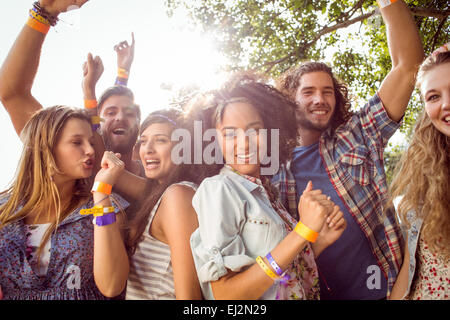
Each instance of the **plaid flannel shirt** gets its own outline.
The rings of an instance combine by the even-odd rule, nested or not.
[[[384,212],[384,207],[388,194],[383,158],[384,149],[389,139],[395,132],[399,128],[400,124],[390,119],[377,93],[368,102],[364,107],[353,115],[349,121],[337,128],[333,135],[329,129],[320,136],[319,148],[322,160],[331,182],[345,205],[365,235],[382,272],[388,280],[388,296],[393,286],[402,263],[402,255],[403,239],[393,211]],[[273,184],[279,189],[280,199],[294,217],[298,220],[297,206],[298,202],[294,176],[290,170],[290,162],[286,166],[282,165],[279,172],[273,179]]]

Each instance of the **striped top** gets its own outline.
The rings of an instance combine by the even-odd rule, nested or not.
[[[143,234],[143,240],[137,245],[135,253],[131,258],[130,263],[130,271],[127,285],[126,300],[172,300],[176,299],[174,286],[173,271],[171,261],[170,246],[158,240],[150,235],[150,227],[164,194],[164,192],[150,213],[147,225]],[[197,186],[190,182],[184,181],[176,184],[186,185],[196,190]]]

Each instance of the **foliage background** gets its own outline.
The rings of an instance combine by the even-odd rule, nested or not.
[[[348,84],[355,108],[362,105],[366,99],[374,94],[391,68],[391,61],[387,44],[385,27],[374,0],[344,0],[338,1],[316,0],[232,0],[225,1],[210,0],[165,0],[169,16],[179,9],[187,10],[193,25],[213,36],[221,52],[228,57],[229,64],[224,67],[228,71],[243,68],[255,69],[272,77],[276,77],[289,68],[305,60],[321,60],[330,64],[339,78]],[[413,15],[420,34],[426,56],[440,46],[450,41],[450,2],[446,0],[405,0]],[[404,135],[406,142],[390,146],[385,154],[388,179],[391,179],[392,169],[407,144],[408,138],[412,133],[414,123],[422,107],[418,93],[414,92],[400,130]]]

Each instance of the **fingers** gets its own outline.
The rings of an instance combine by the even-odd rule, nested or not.
[[[340,206],[334,205],[333,211],[332,212],[328,217],[326,221],[327,222],[329,227],[332,228],[334,225],[337,229],[339,227],[337,226],[342,226],[343,223],[345,223],[345,219],[343,218],[343,214],[339,207]]]
[[[101,163],[101,167],[104,168],[110,168],[114,166],[115,167],[120,167],[124,166],[124,162],[119,158],[121,157],[120,153],[118,153],[114,154],[113,152],[109,151],[105,151]]]
[[[132,42],[131,46],[134,47],[135,46],[135,42],[134,33],[133,31],[131,35],[132,35]]]
[[[309,181],[304,191],[302,192],[304,193],[309,192],[313,190],[313,185],[311,181]]]
[[[118,44],[114,46],[114,50],[116,51],[120,51],[129,47],[129,45],[127,41],[123,41]]]

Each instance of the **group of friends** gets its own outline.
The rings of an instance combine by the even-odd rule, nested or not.
[[[392,68],[373,97],[357,110],[352,111],[347,87],[339,81],[327,63],[305,62],[290,69],[273,83],[253,73],[237,71],[219,88],[191,96],[178,108],[173,107],[152,112],[141,122],[141,112],[127,83],[134,55],[135,40],[116,45],[118,75],[115,84],[96,99],[96,85],[103,71],[102,59],[89,54],[83,68],[84,109],[59,106],[44,108],[31,93],[46,33],[58,20],[58,16],[74,3],[81,8],[88,0],[40,0],[33,4],[29,19],[18,36],[0,71],[0,98],[23,144],[23,151],[14,180],[8,189],[0,193],[0,298],[7,299],[353,299],[450,299],[450,196],[450,53],[446,45],[425,59],[422,45],[413,17],[404,1],[380,1],[380,9],[386,28]],[[400,125],[415,86],[419,89],[424,107],[418,119],[409,145],[400,160],[392,183],[388,186],[383,161],[384,148]],[[199,142],[211,151],[213,161],[175,161],[177,142],[173,138],[178,129],[193,133],[198,122],[202,129],[214,133],[209,141]],[[198,142],[190,141],[181,158],[191,160],[196,156],[186,151],[198,150]],[[265,170],[275,161],[279,170],[269,174]]]

